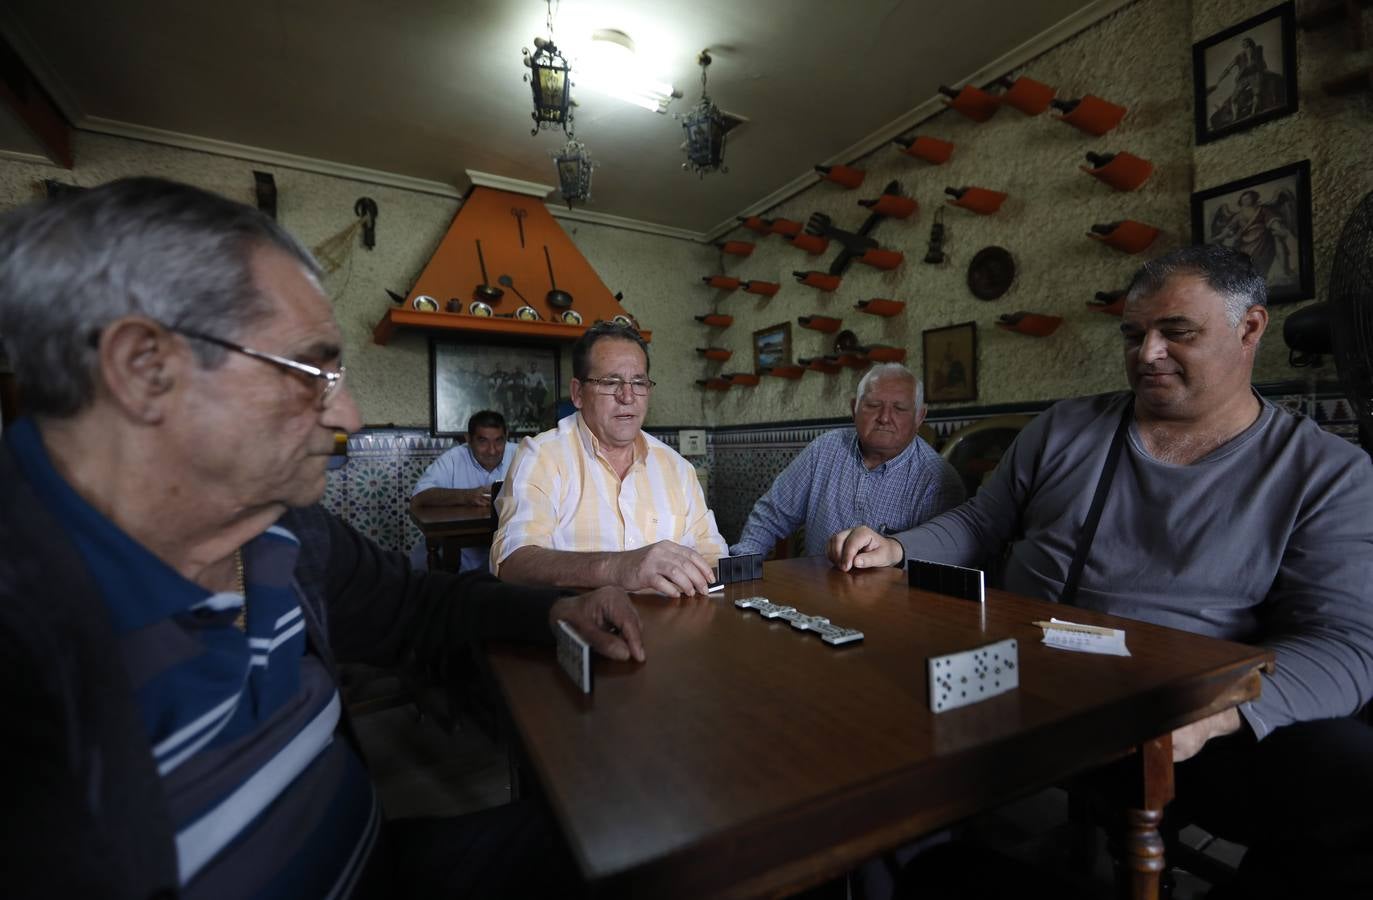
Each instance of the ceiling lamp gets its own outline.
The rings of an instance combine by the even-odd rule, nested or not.
[[[696,106],[690,111],[681,117],[686,138],[685,147],[688,159],[683,165],[684,170],[696,172],[700,178],[712,171],[729,172],[723,163],[727,125],[724,114],[709,98],[706,90],[707,69],[712,60],[707,50],[702,50],[698,58],[701,71],[702,95]]]
[[[592,161],[585,145],[570,138],[564,147],[553,153],[556,166],[561,196],[571,210],[573,201],[586,201],[590,199],[592,173],[596,164]]]
[[[536,136],[541,128],[561,128],[571,138],[572,132],[570,64],[553,42],[553,25],[552,0],[545,0],[548,8],[547,21],[548,39],[537,37],[533,41],[536,49],[532,54],[527,48],[523,48],[524,64],[530,70],[523,78],[531,84],[534,103],[533,118],[536,124],[530,133]]]
[[[647,75],[638,60],[633,40],[624,32],[617,29],[601,29],[594,32],[591,41],[578,57],[579,86],[589,88],[654,112],[665,114],[670,101],[683,96],[671,84],[660,81]]]

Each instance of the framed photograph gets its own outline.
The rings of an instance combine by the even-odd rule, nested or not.
[[[1296,64],[1294,3],[1289,1],[1192,45],[1195,102],[1196,143],[1200,145],[1295,112],[1298,107]]]
[[[786,322],[755,331],[753,337],[754,372],[758,373],[761,369],[789,365],[792,361],[791,334],[791,322]]]
[[[1293,302],[1314,296],[1314,269],[1311,215],[1309,159],[1244,178],[1192,194],[1191,201],[1193,244],[1220,244],[1249,254],[1256,268],[1266,279],[1271,303]]]
[[[923,377],[927,402],[949,402],[972,401],[977,399],[977,344],[976,323],[971,321],[955,325],[922,331]]]
[[[555,409],[561,393],[559,381],[559,348],[551,345],[500,345],[471,343],[431,338],[430,349],[432,431],[437,436],[455,437],[465,434],[468,420],[473,413],[485,409],[495,410],[505,416],[510,435],[536,434],[555,425]]]

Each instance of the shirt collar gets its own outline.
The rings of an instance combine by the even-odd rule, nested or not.
[[[575,416],[575,426],[582,444],[587,453],[594,458],[601,458],[601,443],[592,432],[579,411]],[[646,437],[641,429],[636,436],[633,446],[633,459],[631,467],[645,462],[648,450]]]
[[[918,452],[917,444],[921,439],[917,433],[898,455],[867,471],[876,472],[882,472],[890,468],[894,469],[908,463],[912,455]],[[855,429],[852,436],[851,451],[860,466],[867,469],[858,437]]]

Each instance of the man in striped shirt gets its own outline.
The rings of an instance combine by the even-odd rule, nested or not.
[[[182,184],[140,177],[11,212],[0,221],[0,325],[29,417],[7,428],[0,449],[0,704],[17,724],[0,743],[0,769],[9,773],[0,861],[7,897],[317,897],[564,893],[576,870],[547,818],[516,805],[457,819],[385,823],[338,696],[336,663],[356,660],[385,665],[488,637],[552,642],[550,625],[565,619],[603,654],[643,660],[637,617],[623,592],[607,589],[578,598],[502,585],[492,579],[415,574],[402,554],[387,553],[317,506],[336,432],[357,429],[360,416],[343,381],[340,332],[309,253],[260,211]]]
[[[664,443],[641,431],[652,387],[646,343],[634,328],[601,322],[590,328],[574,346],[571,397],[579,412],[562,420],[557,428],[523,441],[497,503],[499,524],[491,549],[492,571],[510,583],[572,587],[616,586],[629,591],[656,591],[670,597],[703,593],[713,579],[712,566],[727,551],[692,466]]]

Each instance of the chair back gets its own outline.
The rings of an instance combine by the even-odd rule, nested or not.
[[[969,497],[976,493],[983,481],[996,467],[1000,459],[1023,427],[1031,421],[1032,416],[1023,414],[990,417],[966,426],[950,435],[940,451],[945,460],[951,464],[963,481]]]

